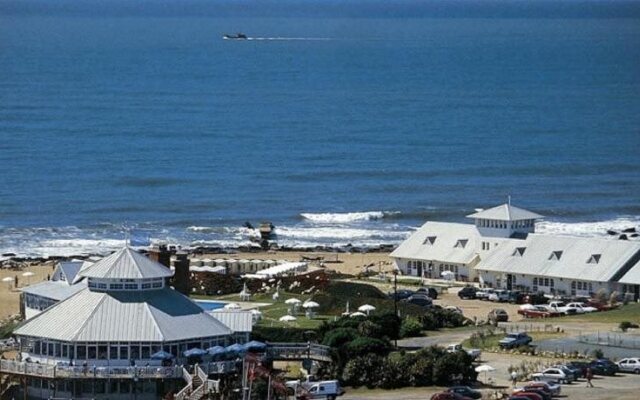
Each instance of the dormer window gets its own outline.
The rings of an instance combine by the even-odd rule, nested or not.
[[[517,247],[512,254],[512,256],[522,257],[523,256],[526,249],[526,247]]]
[[[550,260],[560,260],[561,257],[563,252],[561,251],[553,251],[550,256],[549,259]]]
[[[468,243],[468,239],[459,239],[454,246],[454,248],[465,248],[466,244]]]
[[[590,264],[598,264],[601,257],[601,254],[592,254],[590,258],[588,259],[587,263]]]
[[[435,236],[427,236],[423,243],[425,245],[433,245],[435,242],[437,237]]]

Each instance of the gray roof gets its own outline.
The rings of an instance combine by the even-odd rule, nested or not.
[[[543,216],[524,209],[513,206],[510,204],[503,204],[489,209],[476,212],[466,216],[469,218],[483,219],[507,221],[530,220],[543,218]]]
[[[111,279],[115,278],[128,279],[157,278],[163,278],[172,276],[173,272],[168,268],[161,264],[156,262],[128,247],[124,247],[109,256],[98,261],[79,272],[80,276],[92,278],[106,278]]]
[[[619,280],[620,283],[625,284],[636,285],[640,285],[640,261],[634,264],[629,271],[624,274]]]
[[[429,260],[455,263],[468,264],[472,262],[477,256],[477,245],[480,240],[481,236],[475,225],[469,224],[434,222],[431,221],[426,223],[403,242],[391,253],[391,257],[398,258]],[[492,242],[501,239],[491,238]],[[458,241],[466,241],[459,244]]]
[[[235,332],[251,332],[253,327],[253,316],[250,311],[230,310],[220,309],[212,311],[212,315],[221,322]]]
[[[86,289],[55,305],[24,323],[13,332],[18,335],[49,338],[55,340],[80,342],[85,341],[105,342],[124,341],[162,342],[192,339],[232,334],[230,329],[214,318],[185,296],[169,288],[151,291],[114,292],[96,292]]]
[[[71,285],[64,281],[45,281],[25,287],[20,290],[24,293],[27,293],[46,298],[58,301],[63,300],[86,288],[86,281],[82,281],[78,283]]]
[[[77,274],[80,270],[84,262],[82,261],[63,261],[58,264],[56,272],[60,272],[64,277],[68,285],[72,285],[73,282]]]
[[[480,270],[554,277],[591,281],[604,282],[610,281],[640,249],[640,242],[625,241],[599,238],[567,237],[536,234],[529,234],[526,240],[518,241],[506,241],[488,254],[475,268]],[[555,252],[562,252],[552,255]]]

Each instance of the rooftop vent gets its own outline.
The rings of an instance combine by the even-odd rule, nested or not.
[[[435,242],[437,237],[435,236],[427,236],[423,243],[423,244],[428,245],[433,245]]]
[[[526,249],[526,247],[517,247],[512,254],[512,256],[515,256],[522,257]]]
[[[454,246],[454,248],[465,248],[468,242],[468,239],[459,239]]]
[[[590,264],[598,264],[600,260],[601,256],[601,254],[592,254],[590,258],[588,259],[587,263]]]
[[[560,260],[561,257],[563,252],[561,251],[553,251],[550,256],[549,259],[550,260]]]

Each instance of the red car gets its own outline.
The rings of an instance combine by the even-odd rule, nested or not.
[[[473,400],[473,399],[463,396],[454,392],[440,392],[442,393],[437,393],[431,396],[430,400]]]
[[[530,400],[545,400],[539,394],[530,392],[522,391],[517,391],[512,394],[512,396],[523,397],[525,397]]]
[[[522,315],[526,318],[544,318],[557,317],[563,315],[562,313],[554,311],[550,311],[543,306],[531,306],[526,308],[521,308],[516,312],[521,315]]]

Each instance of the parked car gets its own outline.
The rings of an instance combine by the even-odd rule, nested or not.
[[[406,290],[402,289],[404,290],[398,290],[394,293],[395,292],[390,292],[388,295],[389,298],[394,299],[394,294],[396,300],[402,300],[408,298],[414,294],[414,292],[410,290]]]
[[[433,306],[433,302],[431,298],[425,295],[421,294],[415,294],[402,301],[404,301],[411,304],[417,305],[423,307],[429,307]]]
[[[582,361],[573,361],[565,364],[564,365],[570,369],[574,371],[574,375],[578,378],[586,378],[587,367],[588,369],[590,365],[590,362]]]
[[[532,342],[532,338],[528,334],[524,332],[518,332],[516,333],[511,333],[507,334],[504,338],[499,341],[499,346],[502,348],[509,349],[516,348],[523,345],[528,345]]]
[[[444,310],[446,310],[461,314],[463,314],[463,310],[458,307],[450,305],[448,306],[443,307]]]
[[[572,382],[577,380],[581,375],[581,371],[574,371],[573,369],[561,364],[557,364],[557,365],[552,366],[552,368],[557,368],[562,370],[566,375],[571,377]]]
[[[568,374],[563,369],[559,368],[547,368],[541,372],[532,374],[531,377],[533,380],[540,381],[549,381],[563,383],[571,383],[573,380],[573,376]]]
[[[503,309],[492,309],[488,314],[488,320],[492,322],[508,322],[509,318],[509,316],[507,312]]]
[[[640,358],[634,357],[632,358],[625,358],[619,361],[618,362],[617,364],[619,368],[619,371],[624,372],[631,372],[636,374],[640,374]]]
[[[489,288],[484,288],[486,289],[481,289],[476,292],[476,298],[482,300],[488,300],[488,297],[496,290]]]
[[[560,301],[552,301],[546,306],[549,311],[554,312],[558,312],[565,315],[573,315],[577,314],[577,309],[572,307],[567,306],[566,304]]]
[[[544,391],[541,387],[532,387],[527,389],[526,390],[527,393],[534,393],[538,395],[544,400],[552,400],[553,395],[549,393]]]
[[[483,394],[479,391],[473,389],[468,386],[453,386],[449,388],[446,391],[456,393],[465,397],[472,399],[481,399]]]
[[[525,303],[525,294],[519,291],[510,291],[509,294],[508,302],[514,304],[521,304]]]
[[[509,292],[505,290],[495,290],[493,293],[489,294],[488,299],[489,301],[498,302],[505,302],[509,301]]]
[[[517,313],[524,316],[526,318],[544,318],[557,317],[563,315],[562,313],[555,311],[548,310],[546,306],[525,304],[518,309]]]
[[[466,286],[464,287],[458,291],[458,294],[459,298],[464,299],[475,299],[477,290],[475,287],[471,286]]]
[[[541,390],[550,396],[559,396],[561,392],[561,385],[551,382],[529,382],[524,385],[523,389],[527,391],[536,390]]]
[[[298,380],[296,381],[290,381],[286,382],[287,390],[293,392],[298,399],[299,394],[301,397],[315,399],[329,399],[333,400],[345,393],[344,389],[340,385],[339,381],[337,380],[315,381],[317,382],[310,381],[302,382]]]
[[[437,299],[438,295],[438,293],[436,289],[434,288],[428,287],[430,288],[419,288],[416,292],[416,293],[421,294],[425,294],[429,297],[434,300]]]
[[[461,344],[451,344],[446,347],[447,352],[452,353],[459,351],[464,351],[475,360],[475,359],[479,359],[481,355],[481,350],[477,349],[464,349]]]
[[[431,396],[430,400],[474,400],[470,398],[459,394],[454,392],[450,392],[446,391],[446,392],[435,393],[435,394]]]
[[[594,375],[598,375],[613,376],[619,371],[618,365],[607,359],[599,359],[591,361],[589,365]]]
[[[510,398],[517,397],[522,397],[528,400],[544,400],[544,397],[538,393],[523,391],[517,391],[519,392],[514,392]]]
[[[589,313],[598,311],[598,309],[594,307],[589,306],[584,303],[580,302],[572,302],[567,304],[567,307],[570,307],[575,308],[577,313],[580,314]]]

